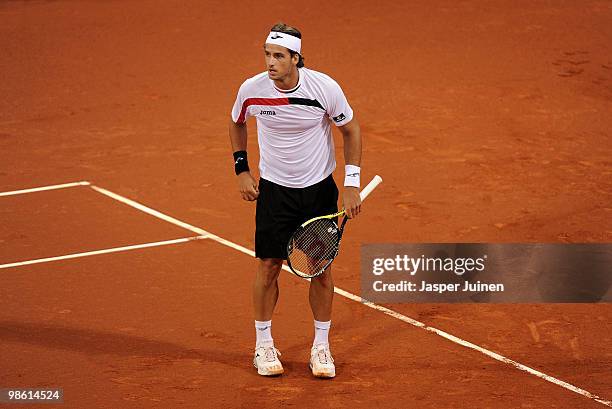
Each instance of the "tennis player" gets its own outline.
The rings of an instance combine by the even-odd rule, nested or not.
[[[279,294],[277,279],[287,252],[286,247],[292,232],[303,222],[313,217],[336,212],[339,192],[332,175],[336,165],[331,123],[338,127],[343,136],[345,171],[343,205],[350,219],[360,213],[361,201],[359,194],[360,181],[361,141],[360,130],[352,109],[339,85],[327,75],[304,67],[304,60],[301,54],[301,32],[295,28],[280,23],[273,26],[265,41],[264,48],[266,71],[246,80],[239,89],[232,113],[229,130],[240,194],[245,201],[257,201],[256,214],[255,250],[259,263],[253,288],[253,297],[256,333],[256,345],[253,363],[260,375],[280,375],[283,371],[279,351],[275,348],[271,331],[271,320]],[[332,302],[334,291],[331,269],[327,269],[323,274],[310,280],[309,299],[314,318],[315,335],[310,355],[310,367],[314,376],[328,378],[335,377],[335,368],[330,350],[328,336],[331,324]],[[247,117],[256,117],[260,153],[259,164],[259,184],[250,172],[247,155]]]

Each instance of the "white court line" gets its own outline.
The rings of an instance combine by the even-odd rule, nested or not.
[[[132,200],[92,184],[90,187],[98,192],[137,209],[160,219],[196,233],[202,236],[207,236],[210,234],[204,230],[186,223],[157,211]]]
[[[402,314],[382,306],[378,305],[353,294],[335,287],[335,292],[345,297],[364,304],[369,307],[402,321],[436,334],[450,341],[465,347],[472,349],[492,358],[506,364],[569,390],[594,400],[607,406],[612,407],[612,402],[604,399],[590,392],[539,371],[496,353],[464,340],[446,332],[413,319]]]
[[[69,183],[54,185],[32,188],[26,189],[13,191],[3,192],[0,193],[0,197],[30,193],[44,191],[59,189],[74,187],[79,186],[89,186],[91,182],[84,181],[80,181],[82,182],[77,182]]]
[[[435,334],[461,346],[474,350],[503,363],[552,383],[568,390],[586,397],[604,405],[612,407],[612,401],[606,400],[590,392],[522,364],[496,353],[433,327],[427,325],[388,308],[378,305],[337,287],[334,287],[334,292],[343,297],[359,302],[368,307],[374,309],[392,317]],[[200,235],[253,257],[255,253],[251,250],[213,234],[205,230],[186,223],[117,194],[91,184],[93,189],[110,197],[168,222],[187,229]],[[283,269],[290,271],[288,267],[283,264]]]
[[[119,247],[71,254],[60,256],[37,259],[30,260],[5,264],[0,265],[0,269],[3,269],[49,262],[91,256],[95,255],[112,253],[144,248],[161,246],[181,243],[206,238],[201,236],[184,238],[162,241]]]
[[[198,227],[192,225],[184,222],[143,205],[137,202],[103,188],[91,184],[91,188],[101,193],[114,199],[165,221],[193,232],[205,238],[211,239],[219,243],[232,248],[255,258],[255,252],[249,249],[222,238]],[[283,265],[283,269],[291,273],[291,270],[285,265]]]

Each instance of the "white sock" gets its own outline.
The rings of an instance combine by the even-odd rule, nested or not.
[[[271,334],[271,320],[267,321],[259,321],[255,320],[256,336],[256,345],[258,346],[263,343],[268,342],[274,342]]]
[[[315,331],[315,335],[313,345],[322,344],[328,344],[328,338],[329,330],[331,325],[331,321],[326,321],[326,322],[314,320]]]

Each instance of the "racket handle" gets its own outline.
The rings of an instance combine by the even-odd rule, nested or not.
[[[361,200],[364,201],[371,192],[382,182],[382,178],[378,175],[376,175],[360,193]]]

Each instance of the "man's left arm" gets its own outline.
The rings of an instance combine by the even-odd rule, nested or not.
[[[360,212],[361,208],[361,199],[359,193],[359,183],[362,148],[360,128],[357,120],[354,118],[346,124],[338,127],[343,136],[345,167],[345,180],[343,192],[343,205],[347,216],[350,218],[356,217]]]

